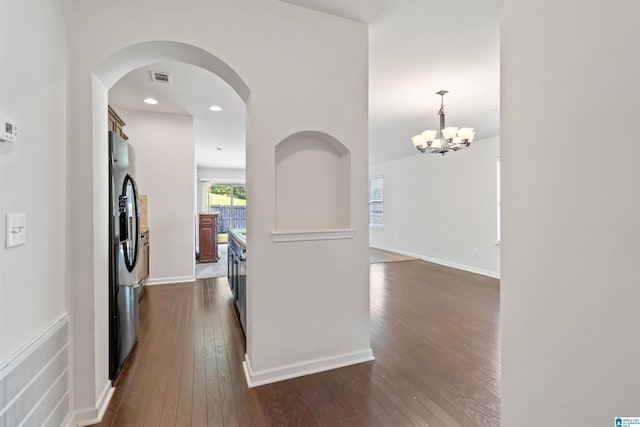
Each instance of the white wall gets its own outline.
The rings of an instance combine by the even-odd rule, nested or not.
[[[246,103],[229,87],[224,91],[232,93],[226,96],[216,93],[216,99],[224,98],[224,114],[215,114],[204,117],[194,117],[194,135],[197,164],[202,167],[211,168],[246,169],[246,112]]]
[[[636,139],[640,106],[640,3],[615,1],[576,2],[567,0],[552,2],[506,1],[502,17],[502,56],[501,142],[503,227],[501,303],[502,313],[502,426],[535,427],[551,425],[614,426],[614,416],[640,416],[640,318],[637,313],[640,302],[640,186],[640,145]]]
[[[114,13],[112,2],[67,0],[73,78],[71,115],[80,125],[73,130],[71,173],[80,179],[71,186],[74,196],[71,215],[93,213],[72,237],[72,252],[92,255],[96,263],[82,264],[73,269],[72,286],[79,290],[92,284],[96,290],[102,289],[98,263],[107,263],[107,250],[96,244],[103,233],[100,211],[93,212],[88,199],[106,197],[106,188],[96,176],[91,158],[107,157],[103,138],[93,130],[100,131],[98,108],[91,100],[100,98],[100,88],[90,84],[93,72],[100,76],[107,87],[123,74],[143,64],[117,52],[133,45],[154,40],[180,41],[205,50],[219,58],[208,62],[212,67],[226,64],[238,73],[252,92],[240,94],[247,102],[247,173],[248,211],[247,318],[247,359],[256,374],[274,380],[282,374],[293,375],[370,359],[367,244],[368,240],[367,215],[367,27],[363,24],[271,0],[198,2],[197,7],[185,8],[180,4],[165,1],[159,9],[146,2],[119,3],[117,21],[103,18]],[[275,145],[289,135],[306,130],[321,131],[341,141],[351,153],[351,224],[356,237],[342,240],[274,243],[271,235],[275,222]],[[75,352],[78,359],[89,346],[98,351],[107,338],[107,330],[79,329],[107,303],[106,295],[96,293],[94,304],[74,304],[78,347]],[[76,394],[75,407],[100,406],[99,391],[107,377],[107,367],[95,364],[92,357],[77,376],[76,387],[87,393]],[[191,50],[173,45],[144,55],[147,61],[192,60]],[[228,69],[224,78],[234,78]],[[316,260],[323,259],[322,269]]]
[[[412,156],[372,165],[369,172],[370,177],[383,176],[383,204],[384,228],[370,228],[370,246],[409,254],[423,259],[496,277],[500,276],[500,247],[496,245],[497,235],[497,188],[496,161],[499,154],[499,138],[474,141],[470,147],[455,153],[451,152],[444,156],[418,153]]]
[[[199,180],[208,180],[214,183],[225,184],[246,184],[246,169],[224,168],[197,167],[197,173]]]
[[[68,310],[66,270],[66,235],[67,125],[67,108],[69,59],[62,13],[58,2],[51,0],[18,1],[0,0],[0,16],[4,17],[0,30],[0,112],[15,120],[19,133],[17,143],[0,143],[0,371],[13,355],[41,332],[53,324]],[[26,212],[26,245],[5,249],[5,216],[6,212]]]
[[[143,112],[119,108],[113,106],[126,123],[124,130],[136,152],[136,166],[135,175],[139,193],[148,195],[148,203],[150,238],[150,267],[149,284],[177,282],[194,280],[194,266],[195,262],[194,235],[195,226],[193,209],[195,192],[194,183],[195,166],[194,157],[193,120],[192,116]]]

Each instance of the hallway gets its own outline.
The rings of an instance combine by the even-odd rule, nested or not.
[[[116,385],[116,391],[100,426],[282,426],[291,425],[314,426],[412,426],[452,427],[499,426],[500,409],[499,318],[499,286],[497,280],[421,261],[371,264],[371,335],[375,361],[247,390],[241,363],[244,357],[243,337],[234,311],[226,278],[199,280],[194,285],[186,284],[148,287],[140,307],[141,324],[138,344],[125,365]]]

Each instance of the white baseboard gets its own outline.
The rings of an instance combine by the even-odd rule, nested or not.
[[[279,367],[257,371],[253,370],[247,353],[244,360],[243,367],[247,384],[249,388],[285,380],[311,374],[343,367],[351,365],[375,360],[371,348],[365,350],[343,354],[335,356],[301,362],[296,364],[284,365]]]
[[[62,427],[75,427],[76,425],[74,421],[73,412],[69,412],[69,413],[65,419],[61,424]]]
[[[441,260],[436,258],[428,257],[423,255],[399,250],[392,248],[383,247],[379,246],[371,246],[372,248],[397,253],[402,255],[409,256],[422,260],[453,268],[478,274],[498,279],[500,279],[500,273],[498,272],[482,269],[461,264],[449,261]]]
[[[181,276],[175,277],[159,278],[149,279],[143,283],[146,286],[160,285],[169,284],[183,283],[190,282],[195,282],[196,278],[194,274],[193,276]]]
[[[94,407],[86,408],[75,412],[73,422],[69,425],[82,426],[87,426],[101,422],[115,390],[111,385],[111,381],[107,380],[107,381]]]

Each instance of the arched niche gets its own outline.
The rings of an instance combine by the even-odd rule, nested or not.
[[[275,156],[276,232],[299,232],[313,235],[314,231],[343,230],[350,228],[351,177],[350,151],[337,139],[327,134],[316,131],[302,131],[289,136],[275,146]],[[299,240],[308,240],[298,233]]]

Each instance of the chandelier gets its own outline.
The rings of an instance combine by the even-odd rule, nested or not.
[[[449,91],[443,90],[439,90],[436,94],[441,96],[441,106],[439,111],[440,121],[440,130],[426,130],[420,134],[416,135],[411,138],[416,148],[422,153],[437,153],[443,155],[450,150],[456,151],[469,146],[473,139],[475,134],[472,128],[445,127],[444,96]]]

